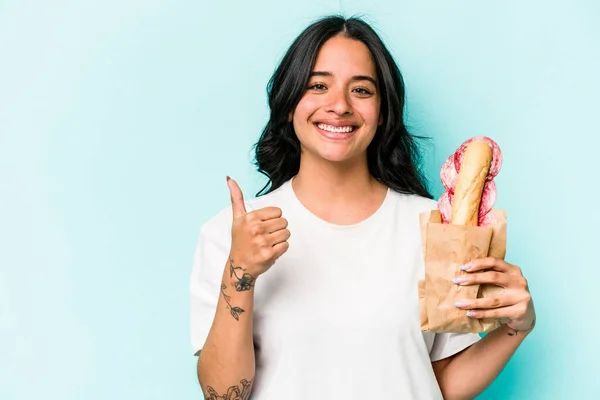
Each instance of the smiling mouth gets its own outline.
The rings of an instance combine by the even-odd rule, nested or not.
[[[354,131],[356,127],[352,125],[340,126],[336,126],[323,123],[315,123],[315,124],[319,129],[327,132],[336,133],[350,133]]]

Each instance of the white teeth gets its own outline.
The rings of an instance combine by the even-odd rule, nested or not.
[[[319,127],[317,128],[327,131],[337,133],[348,133],[353,131],[355,127],[351,126],[348,126],[338,127],[331,125],[320,123],[316,125]]]

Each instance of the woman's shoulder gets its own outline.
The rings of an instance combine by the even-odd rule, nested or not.
[[[292,198],[290,194],[292,190],[291,185],[291,181],[288,180],[280,186],[272,191],[266,194],[259,196],[253,198],[246,201],[246,208],[248,212],[266,207],[285,207],[289,203]]]
[[[390,195],[396,203],[403,208],[419,213],[425,212],[437,209],[438,204],[436,200],[432,199],[419,195],[415,194],[411,194],[401,193],[396,191],[392,189],[389,189]]]

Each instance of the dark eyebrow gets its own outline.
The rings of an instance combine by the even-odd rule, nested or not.
[[[361,81],[365,80],[370,82],[375,86],[377,86],[377,83],[375,79],[369,76],[365,75],[352,76],[351,81]],[[334,75],[330,72],[326,71],[315,71],[311,72],[310,77],[318,76],[327,77],[331,77]]]

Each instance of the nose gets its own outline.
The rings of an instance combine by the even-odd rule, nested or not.
[[[341,89],[337,89],[331,90],[330,88],[328,95],[328,101],[326,109],[327,112],[332,112],[340,116],[352,114],[352,106],[349,99],[348,95],[345,90]]]

